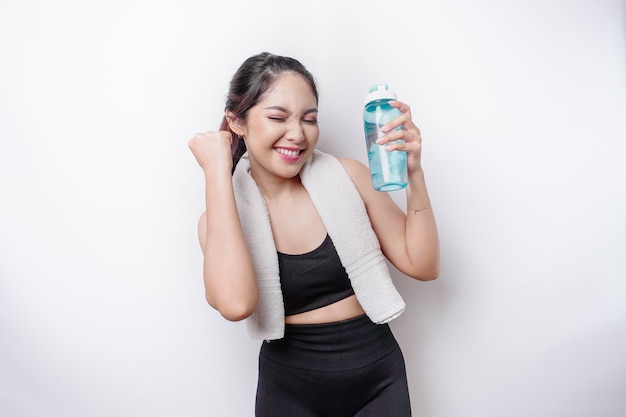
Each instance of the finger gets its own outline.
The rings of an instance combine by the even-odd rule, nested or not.
[[[198,133],[188,140],[188,147],[193,150],[195,148],[196,148],[198,143],[201,139],[200,133]]]
[[[397,108],[399,110],[403,113],[408,112],[410,112],[410,106],[407,104],[401,101],[395,100],[391,101],[388,103],[393,107]]]
[[[396,128],[402,125],[405,129],[409,130],[416,127],[412,120],[412,116],[410,106],[402,102],[396,101],[391,101],[390,104],[391,105],[399,110],[402,114],[393,120],[386,124],[383,128],[383,130],[388,131]]]
[[[399,110],[405,115],[407,116],[407,123],[410,123],[414,125],[413,120],[411,108],[408,104],[398,101],[393,101],[389,103],[394,107],[395,107]]]
[[[401,142],[394,142],[386,144],[383,148],[387,151],[404,151],[408,153],[418,155],[421,151],[421,143],[411,142],[405,142],[399,141]]]
[[[410,116],[408,116],[404,113],[402,113],[402,114],[384,125],[381,129],[384,132],[389,132],[399,127],[405,127],[406,130],[406,125],[410,120]]]
[[[396,108],[402,113],[407,115],[410,120],[411,118],[411,107],[407,104],[403,102],[399,101],[395,100],[397,101],[391,101],[390,104],[391,106]]]
[[[416,126],[410,129],[393,130],[378,139],[376,143],[383,145],[393,141],[402,140],[408,143],[421,143],[421,135],[419,130]]]

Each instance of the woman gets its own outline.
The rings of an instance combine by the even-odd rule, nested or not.
[[[392,102],[403,114],[387,124],[381,145],[400,139],[405,143],[388,144],[387,151],[407,151],[408,167],[407,206],[405,214],[387,194],[373,190],[368,167],[354,159],[338,159],[315,149],[319,138],[317,86],[313,77],[298,60],[262,52],[245,60],[232,79],[220,131],[197,133],[188,144],[204,173],[206,185],[206,210],[200,217],[198,234],[204,257],[203,271],[207,302],[230,321],[246,320],[252,337],[264,339],[260,352],[255,416],[341,416],[411,416],[410,403],[403,356],[387,323],[402,313],[405,304],[390,280],[386,259],[407,276],[420,280],[435,280],[439,271],[438,235],[420,161],[421,135],[411,118],[410,107],[402,102]]]

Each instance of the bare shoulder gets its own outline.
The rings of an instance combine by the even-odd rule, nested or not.
[[[348,169],[353,168],[365,168],[367,169],[366,165],[356,159],[344,157],[337,157],[337,158],[344,167],[344,168]]]
[[[356,186],[361,196],[367,204],[380,199],[381,195],[372,187],[371,177],[369,167],[363,163],[357,160],[349,158],[338,158],[341,163],[353,182]]]
[[[359,161],[351,158],[338,158],[338,159],[354,183],[355,183],[361,192],[361,184],[362,186],[364,181],[366,183],[369,181],[370,173],[369,169],[366,165]]]
[[[382,193],[375,190],[372,185],[370,169],[367,165],[357,160],[349,158],[338,158],[341,163],[355,185],[371,216],[378,212],[388,209],[389,205],[393,203],[387,193]]]
[[[372,185],[370,170],[368,166],[357,160],[349,158],[338,158],[340,162],[357,188],[371,216],[377,216],[379,212],[382,215],[390,210],[397,211],[398,208],[390,197],[388,193],[376,191]]]

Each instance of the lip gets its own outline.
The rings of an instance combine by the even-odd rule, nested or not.
[[[287,162],[293,163],[298,161],[301,157],[305,149],[289,147],[275,147],[274,150],[278,155],[282,159]],[[283,153],[278,150],[283,150],[288,151],[296,154]]]

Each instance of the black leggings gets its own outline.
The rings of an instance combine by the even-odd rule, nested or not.
[[[411,417],[410,403],[403,355],[388,325],[375,325],[364,315],[356,318],[328,324],[300,325],[286,325],[285,338],[263,343],[259,357],[259,376],[256,401],[256,417]]]

